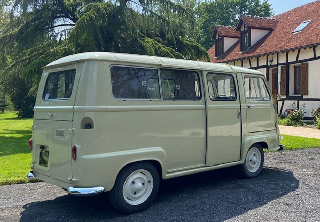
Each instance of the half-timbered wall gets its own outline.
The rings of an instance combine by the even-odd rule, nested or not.
[[[320,46],[303,49],[296,49],[292,51],[275,53],[270,55],[266,55],[258,57],[250,58],[229,62],[229,64],[258,70],[264,74],[268,81],[271,91],[281,93],[281,97],[286,102],[278,101],[278,112],[282,111],[283,112],[288,109],[296,109],[298,108],[303,109],[307,118],[311,117],[311,110],[320,107]],[[300,84],[301,84],[302,90],[299,95],[294,93],[295,66],[299,66],[301,69],[301,77],[303,77]],[[276,90],[275,88],[275,84],[272,84],[274,80],[273,78],[277,78],[278,85]],[[277,71],[277,75],[271,73]]]

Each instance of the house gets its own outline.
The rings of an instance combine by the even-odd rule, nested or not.
[[[271,92],[275,100],[277,100],[277,94],[281,94],[281,99],[277,101],[278,105],[278,113],[282,114],[289,109],[302,109],[305,113],[305,119],[311,118],[311,110],[320,107],[320,18],[319,14],[320,10],[320,1],[316,1],[270,18],[265,18],[245,16],[240,16],[237,27],[229,27],[217,26],[214,28],[212,36],[215,40],[215,44],[208,52],[212,62],[221,62],[229,64],[258,70],[265,74],[270,86]]]

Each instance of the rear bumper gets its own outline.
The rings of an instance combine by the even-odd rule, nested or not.
[[[67,190],[68,194],[74,195],[85,196],[92,195],[96,195],[104,192],[104,187],[99,187],[83,188],[79,188],[69,187]]]

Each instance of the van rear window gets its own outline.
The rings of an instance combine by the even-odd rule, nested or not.
[[[70,98],[72,94],[72,90],[73,88],[76,72],[75,68],[71,70],[67,70],[56,72],[54,72],[50,73],[46,81],[45,87],[43,93],[43,100],[56,99],[66,100]]]

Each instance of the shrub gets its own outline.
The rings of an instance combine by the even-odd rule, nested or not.
[[[316,108],[318,109],[313,109],[311,112],[311,116],[313,117],[314,121],[318,123],[318,119],[320,118],[320,107]]]
[[[288,121],[286,122],[288,125],[295,126],[300,126],[304,125],[303,121],[303,117],[304,113],[303,111],[304,110],[299,109],[291,111],[288,115]]]
[[[8,78],[8,85],[11,86],[7,88],[7,92],[16,111],[18,111],[18,117],[27,118],[32,117],[33,115],[33,108],[35,101],[35,96],[29,94],[30,88],[31,88],[25,80],[17,76],[13,76]]]
[[[320,129],[320,117],[316,117],[317,129]]]

